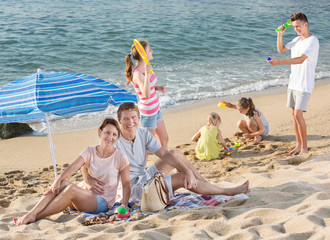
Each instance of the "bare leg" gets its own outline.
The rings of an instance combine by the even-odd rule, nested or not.
[[[72,184],[67,187],[41,212],[37,216],[37,220],[63,211],[65,209],[72,203],[73,207],[79,211],[85,211],[96,212],[97,206],[97,200],[96,196],[89,191],[81,188],[76,185]]]
[[[160,143],[163,148],[168,149],[168,142],[169,140],[165,124],[163,120],[159,122],[157,122],[157,124],[156,135],[159,143]]]
[[[252,119],[250,119],[245,122],[247,122],[248,130],[252,133],[254,133],[258,131],[259,130],[258,125],[256,121]],[[257,143],[261,141],[262,140],[262,136],[259,135],[254,137],[254,142]]]
[[[49,193],[46,195],[44,195],[34,207],[33,209],[32,209],[26,214],[20,218],[19,218],[15,220],[14,219],[16,227],[17,226],[26,224],[37,221],[36,220],[36,215],[46,208],[49,203],[53,200],[53,193]],[[60,192],[61,191],[71,183],[67,181],[63,181],[62,180]]]
[[[203,181],[207,181],[204,177],[203,178],[194,166],[193,166],[179,150],[175,149],[173,150],[168,151],[175,156],[175,158],[179,159],[182,162],[192,171],[196,179]],[[158,159],[155,163],[156,166],[159,171],[164,171],[166,175],[174,168],[160,159]]]
[[[245,133],[251,133],[251,132],[248,127],[247,122],[244,120],[239,120],[237,123],[237,125],[242,132]],[[247,138],[245,139],[250,139],[254,137],[249,137],[251,138]]]
[[[307,140],[307,129],[305,121],[303,115],[303,111],[301,110],[295,110],[295,118],[297,123],[299,135],[300,137],[301,145],[300,154],[308,153]]]
[[[192,191],[199,194],[214,195],[228,195],[230,196],[235,195],[241,193],[247,193],[249,190],[249,182],[248,180],[244,183],[238,186],[230,188],[222,188],[214,185],[206,181],[200,181],[199,179],[196,189],[192,190],[190,191]],[[179,173],[172,175],[172,183],[173,191],[175,191],[180,188],[183,188],[184,186],[185,175],[182,173]]]
[[[68,181],[64,181],[63,189],[61,184],[61,190],[60,194],[53,199],[52,192],[43,197],[32,210],[22,217],[17,220],[15,224],[17,226],[34,222],[40,219],[60,212],[67,208],[68,206],[72,206],[76,209],[80,211],[88,211],[95,212],[97,207],[97,201],[96,196],[87,190],[81,188],[73,184],[68,184]]]
[[[301,151],[301,140],[299,130],[298,124],[297,120],[295,116],[295,110],[296,109],[292,108],[293,121],[295,134],[296,138],[296,144],[295,148],[290,151],[289,154],[291,155]]]

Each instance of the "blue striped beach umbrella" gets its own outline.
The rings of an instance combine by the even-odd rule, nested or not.
[[[41,119],[45,119],[47,125],[50,144],[53,160],[55,175],[57,178],[56,164],[48,118],[49,113],[59,116],[72,116],[76,114],[103,111],[111,104],[117,106],[124,102],[137,102],[137,96],[106,81],[88,75],[76,73],[64,72],[42,72],[38,69],[37,73],[29,75],[14,81],[0,88],[0,123],[18,122]]]

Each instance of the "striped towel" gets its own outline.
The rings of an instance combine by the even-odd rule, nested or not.
[[[239,199],[244,200],[249,198],[244,194],[238,194],[233,196],[215,195],[204,195],[196,194],[189,192],[183,193],[176,193],[174,198],[170,200],[169,205],[165,209],[155,212],[141,212],[139,204],[135,202],[129,202],[130,217],[123,219],[118,219],[115,212],[117,207],[121,206],[121,203],[116,203],[111,209],[104,213],[97,214],[84,212],[85,221],[81,223],[86,226],[89,225],[109,223],[116,221],[134,221],[142,219],[155,213],[167,212],[176,209],[189,210],[187,209],[199,208],[208,206],[212,206],[214,207],[226,202]],[[75,212],[70,210],[68,213],[72,214]]]

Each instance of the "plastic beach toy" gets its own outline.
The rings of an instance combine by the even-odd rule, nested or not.
[[[140,42],[136,39],[134,39],[134,43],[135,47],[137,50],[139,54],[147,65],[148,61],[146,53],[143,47]],[[150,73],[153,74],[153,70],[151,69]]]
[[[287,22],[286,24],[285,22],[285,27],[281,27],[283,28],[281,29],[277,28],[279,29],[276,29],[276,32],[278,32],[285,29],[286,26],[286,28],[294,26],[293,25],[291,20],[290,18]]]
[[[267,61],[273,60],[269,57],[268,56]]]
[[[226,151],[227,151],[226,154],[229,155],[231,154],[230,150],[231,151],[235,148],[233,147],[229,147],[229,151],[227,148]]]
[[[225,103],[221,101],[220,101],[218,105],[219,107],[226,108],[226,103]]]
[[[234,144],[234,146],[238,148],[239,146],[240,148],[240,143],[235,141]]]
[[[121,219],[129,217],[129,213],[127,209],[124,207],[121,206],[116,209],[117,217]]]

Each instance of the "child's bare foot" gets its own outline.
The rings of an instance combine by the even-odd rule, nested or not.
[[[262,141],[262,137],[260,136],[255,136],[254,138],[254,142],[256,143],[260,143],[258,142]]]
[[[14,218],[14,222],[16,226],[24,225],[35,222],[36,220],[36,216],[31,213],[27,213],[27,214],[17,219],[18,218]]]
[[[299,146],[297,146],[289,152],[289,155],[294,155],[300,152],[301,151],[301,147]]]
[[[303,155],[310,153],[309,152],[307,147],[306,149],[302,149],[299,154],[300,156]]]
[[[251,140],[255,137],[249,135],[251,134],[249,133],[244,133],[243,136],[246,140]]]

